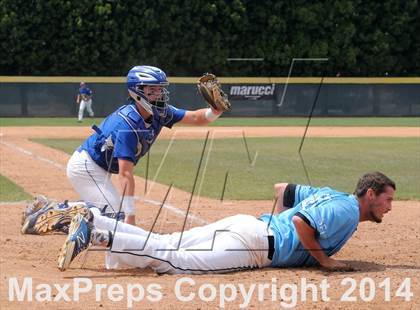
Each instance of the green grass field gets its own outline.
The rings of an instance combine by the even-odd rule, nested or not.
[[[420,199],[420,141],[414,138],[310,138],[305,141],[302,152],[311,182],[315,186],[331,186],[343,191],[352,192],[359,176],[364,172],[378,170],[387,174],[397,182],[397,199]],[[216,198],[220,197],[226,172],[229,171],[225,195],[229,199],[271,199],[273,195],[273,186],[274,182],[308,183],[297,152],[301,138],[248,138],[247,142],[250,152],[251,162],[258,151],[254,166],[250,163],[243,139],[220,139],[208,141],[201,171],[197,184],[196,193],[201,189],[201,195]],[[158,140],[151,149],[148,178],[168,185],[173,183],[175,187],[191,191],[205,140],[175,140],[171,146],[169,140]],[[35,141],[71,154],[81,142],[81,140],[68,140],[36,139]],[[144,177],[146,172],[147,157],[144,157],[134,170],[137,175]],[[170,145],[168,153],[163,163],[162,158]]]
[[[17,185],[7,178],[1,175],[0,176],[0,202],[12,202],[26,200],[31,198],[31,196],[24,191],[21,187]]]
[[[335,117],[330,118],[313,118],[311,121],[311,126],[395,126],[420,127],[420,117],[373,117],[343,118]],[[305,126],[307,123],[307,118],[286,117],[268,118],[227,118],[221,117],[210,126]],[[102,118],[84,119],[83,123],[78,123],[75,118],[0,118],[0,126],[75,126],[79,127],[84,126],[89,126],[95,123],[98,124],[102,121]]]

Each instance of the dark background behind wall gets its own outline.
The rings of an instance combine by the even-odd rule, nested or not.
[[[420,71],[420,15],[418,0],[368,0],[292,1],[270,0],[261,1],[241,0],[229,1],[141,0],[110,1],[96,0],[41,0],[37,1],[17,0],[1,0],[0,5],[0,75],[29,76],[123,76],[132,66],[146,64],[158,66],[170,76],[198,76],[208,71],[220,76],[287,76],[292,58],[329,58],[328,64],[320,62],[295,66],[293,76],[312,76],[324,70],[326,76],[335,76],[339,71],[342,76],[417,76]],[[262,62],[229,62],[232,57],[246,58],[251,57],[264,58]]]

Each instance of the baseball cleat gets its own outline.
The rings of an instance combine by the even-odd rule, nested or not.
[[[67,203],[61,204],[52,203],[46,205],[27,217],[24,222],[21,230],[22,234],[33,234],[40,235],[55,232],[63,232],[67,233],[69,225],[73,217],[79,214],[88,218],[91,218],[91,213],[84,203],[68,205]]]
[[[58,259],[58,266],[59,270],[63,271],[68,268],[70,264],[77,255],[88,248],[90,244],[91,234],[92,228],[92,224],[80,214],[77,214],[72,220],[70,224],[68,236],[63,246],[60,251]]]
[[[106,205],[101,209],[100,209],[102,217],[103,216],[108,217],[114,219],[118,221],[124,221],[125,219],[125,213],[124,211],[116,212],[111,208],[110,209],[108,205]],[[91,206],[94,207],[94,205]]]
[[[21,223],[23,225],[27,217],[36,212],[40,209],[45,206],[51,202],[46,196],[42,195],[37,195],[32,202],[28,203],[25,210],[23,211]]]

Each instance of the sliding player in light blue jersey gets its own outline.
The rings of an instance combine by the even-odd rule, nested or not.
[[[276,184],[275,188],[279,207],[286,210],[280,213],[263,215],[259,218],[242,214],[225,218],[213,223],[186,231],[169,234],[152,234],[144,229],[123,223],[118,225],[115,233],[115,220],[100,215],[97,209],[93,208],[73,218],[67,239],[59,255],[58,266],[61,271],[67,269],[73,259],[90,245],[101,246],[107,248],[106,268],[129,266],[137,268],[152,268],[158,273],[189,273],[193,274],[210,273],[223,273],[253,268],[274,267],[290,267],[319,265],[328,270],[350,270],[350,266],[331,257],[340,250],[356,230],[359,223],[365,221],[381,222],[384,214],[390,211],[396,187],[393,181],[380,172],[366,173],[359,179],[354,194],[348,194],[336,191],[330,188],[321,188],[283,183]]]

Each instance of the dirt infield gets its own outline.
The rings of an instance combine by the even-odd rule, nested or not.
[[[160,139],[173,137],[186,139],[187,138],[202,138],[209,131],[214,134],[214,138],[240,137],[244,134],[248,137],[301,137],[305,131],[305,127],[206,127],[195,127],[179,126],[172,129],[164,128],[159,136]],[[307,137],[407,137],[420,137],[420,127],[338,127],[331,126],[327,127],[309,127],[307,133]],[[93,133],[91,127],[3,127],[1,131],[4,136],[8,138],[22,138],[26,139],[27,137],[40,138],[46,137],[55,138],[83,138]]]
[[[128,307],[127,296],[130,288],[137,295],[144,289],[143,299],[133,303],[133,308],[150,309],[213,309],[223,306],[222,292],[226,293],[224,307],[228,309],[247,308],[277,309],[288,306],[307,309],[395,309],[420,309],[420,201],[398,201],[390,214],[386,215],[382,224],[362,223],[353,237],[336,257],[352,264],[358,271],[347,273],[328,273],[310,268],[253,270],[223,275],[179,276],[158,276],[149,270],[104,270],[103,252],[89,252],[84,268],[80,269],[81,261],[77,259],[70,270],[61,273],[56,267],[56,258],[60,247],[65,239],[65,235],[33,236],[20,234],[20,219],[24,204],[0,204],[0,272],[1,276],[0,309],[25,309],[30,307],[36,309],[114,309]],[[0,143],[0,173],[23,187],[28,193],[35,194],[41,193],[58,200],[78,198],[65,177],[65,168],[69,155],[29,141],[29,137],[83,138],[92,132],[89,128],[33,127],[19,128],[7,127],[1,128]],[[272,201],[219,201],[203,198],[194,198],[186,228],[207,223],[231,215],[241,213],[256,215],[272,211]],[[420,128],[396,128],[311,127],[308,136],[352,137],[367,136],[420,137]],[[139,225],[146,229],[151,225],[158,210],[158,204],[166,193],[167,186],[153,183],[147,196],[143,196],[144,180],[136,176],[136,195],[144,198],[136,203]],[[164,209],[156,225],[156,232],[170,232],[181,229],[190,194],[174,188],[168,200],[170,208]],[[247,137],[280,136],[300,136],[305,129],[300,127],[255,127],[249,128],[211,127],[213,137],[241,137],[244,132]],[[15,279],[21,288],[25,277],[33,281],[33,301],[16,301],[17,295],[13,293],[14,301],[10,301]],[[204,128],[181,127],[175,131],[164,131],[161,138],[170,138],[174,133],[179,138],[201,138],[208,130]],[[79,282],[83,288],[92,283],[92,290],[81,295],[78,301],[72,289]],[[411,291],[412,295],[407,302],[402,295]],[[52,301],[48,301],[48,286],[51,287]],[[68,302],[61,292],[67,287]],[[191,297],[191,301],[182,301],[182,297]],[[243,296],[247,291],[248,301]],[[182,289],[177,293],[178,284]]]

